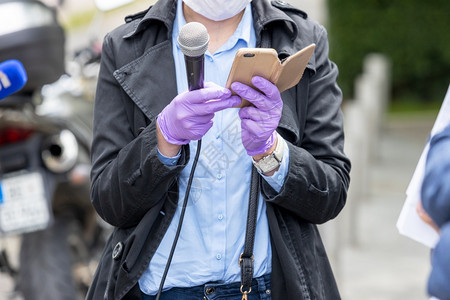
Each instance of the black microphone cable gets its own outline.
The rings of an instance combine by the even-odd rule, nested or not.
[[[180,215],[179,223],[177,229],[171,249],[160,284],[156,298],[156,300],[159,300],[167,275],[175,250],[179,237],[181,230],[188,201],[190,191],[195,171],[199,157],[201,148],[201,140],[197,140],[197,149],[189,177],[188,182]]]

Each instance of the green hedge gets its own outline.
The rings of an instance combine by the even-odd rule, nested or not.
[[[412,98],[426,101],[438,99],[442,100],[450,82],[450,0],[328,0],[329,16],[330,57],[337,63],[340,70],[339,82],[347,99],[353,97],[353,83],[356,76],[362,72],[362,65],[365,55],[371,52],[385,53],[392,61],[392,90],[394,98]]]

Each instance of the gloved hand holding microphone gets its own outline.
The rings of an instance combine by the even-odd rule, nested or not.
[[[189,91],[180,94],[173,99],[170,104],[165,107],[157,119],[157,123],[164,138],[168,143],[178,145],[188,144],[192,140],[200,140],[213,125],[212,119],[215,113],[221,110],[237,106],[242,100],[237,96],[231,96],[231,91],[216,84],[207,82],[204,89]]]

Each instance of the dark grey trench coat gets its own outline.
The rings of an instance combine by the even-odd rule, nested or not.
[[[189,159],[188,145],[183,146],[181,157],[177,166],[164,166],[158,158],[155,120],[158,114],[177,94],[171,35],[172,26],[176,10],[176,0],[159,0],[149,10],[127,18],[126,23],[105,36],[95,107],[92,153],[91,195],[93,204],[100,216],[115,227],[106,247],[86,299],[139,299],[138,280],[148,265],[172,219],[178,200],[177,178]],[[258,47],[275,47],[281,60],[312,43],[316,43],[316,49],[299,84],[282,93],[284,105],[282,116],[277,130],[289,144],[290,158],[287,179],[278,194],[262,179],[261,189],[266,202],[273,256],[272,261],[272,299],[321,299],[332,300],[341,298],[316,225],[336,217],[345,204],[349,179],[350,163],[344,153],[343,115],[340,108],[342,96],[336,82],[338,70],[328,57],[328,41],[325,29],[298,10],[281,1],[271,3],[266,0],[252,0],[253,15]]]

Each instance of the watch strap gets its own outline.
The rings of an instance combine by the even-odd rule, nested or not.
[[[273,171],[281,165],[282,159],[284,155],[284,151],[285,143],[283,138],[277,133],[278,138],[277,141],[277,145],[274,151],[273,152],[257,161],[256,161],[252,158],[253,165],[254,165],[259,172],[264,174],[265,173]],[[266,168],[271,167],[268,169]]]

